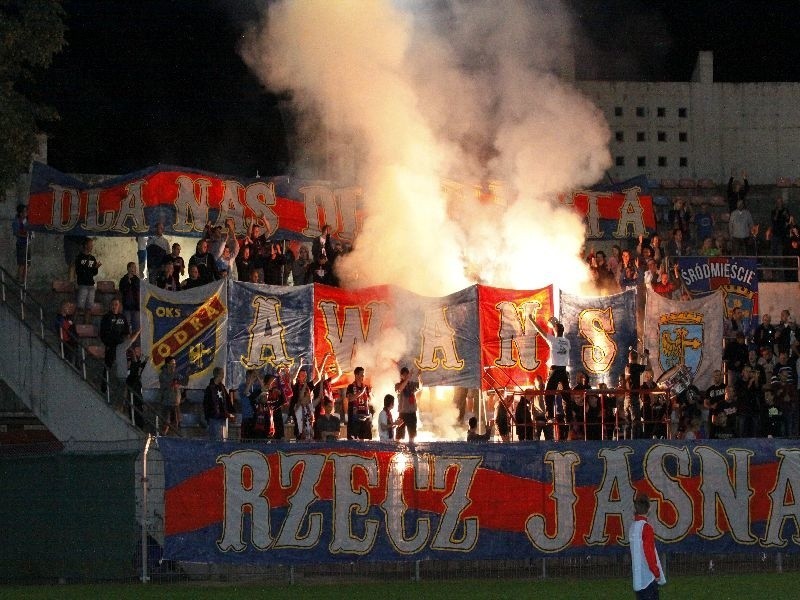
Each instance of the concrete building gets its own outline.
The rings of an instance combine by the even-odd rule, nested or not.
[[[794,183],[800,176],[800,83],[723,83],[713,81],[713,52],[704,51],[699,53],[692,80],[687,82],[575,81],[575,86],[589,97],[604,113],[611,130],[610,147],[613,163],[609,173],[613,178],[622,180],[644,173],[652,180],[691,178],[696,180],[709,179],[725,184],[733,171],[738,178],[745,169],[752,184],[774,185],[784,178],[783,183]]]

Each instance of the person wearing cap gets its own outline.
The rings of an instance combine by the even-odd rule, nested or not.
[[[655,544],[655,535],[653,527],[648,521],[647,516],[650,510],[651,501],[646,495],[639,493],[634,498],[635,519],[629,528],[628,535],[630,546],[633,587],[637,599],[645,600],[658,599],[659,595],[659,586],[666,584],[666,579]]]

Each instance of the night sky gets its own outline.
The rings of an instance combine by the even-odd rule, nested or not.
[[[237,42],[247,22],[258,18],[257,3],[244,0],[65,0],[68,45],[44,76],[35,96],[56,108],[62,120],[49,126],[49,163],[62,171],[77,173],[128,173],[160,162],[244,176],[286,174],[290,160],[285,140],[286,128],[276,97],[267,93],[237,54]],[[800,23],[800,1],[753,2],[726,0],[677,1],[671,0],[567,0],[574,11],[580,34],[577,54],[579,79],[689,80],[698,50],[715,51],[715,81],[800,81],[800,45],[797,34]]]

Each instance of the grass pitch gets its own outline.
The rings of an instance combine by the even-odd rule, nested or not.
[[[469,598],[496,600],[518,600],[536,597],[552,600],[614,600],[634,597],[629,579],[588,579],[582,580],[555,579],[543,581],[475,580],[436,582],[349,583],[343,584],[303,585],[270,584],[267,580],[262,584],[164,584],[160,583],[30,586],[0,586],[0,600],[84,600],[88,598],[123,600],[175,599],[180,600],[239,600],[246,599],[306,600],[462,600]],[[765,573],[757,574],[673,577],[661,590],[661,598],[669,600],[731,600],[761,598],[772,600],[793,600],[800,597],[800,573]]]

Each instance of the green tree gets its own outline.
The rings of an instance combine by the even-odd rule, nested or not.
[[[32,101],[24,91],[24,86],[31,84],[39,74],[51,64],[53,55],[61,50],[65,43],[64,11],[59,0],[0,0],[0,197],[4,194],[7,187],[16,180],[19,174],[27,171],[32,156],[38,146],[36,137],[41,123],[58,118],[55,110]]]

